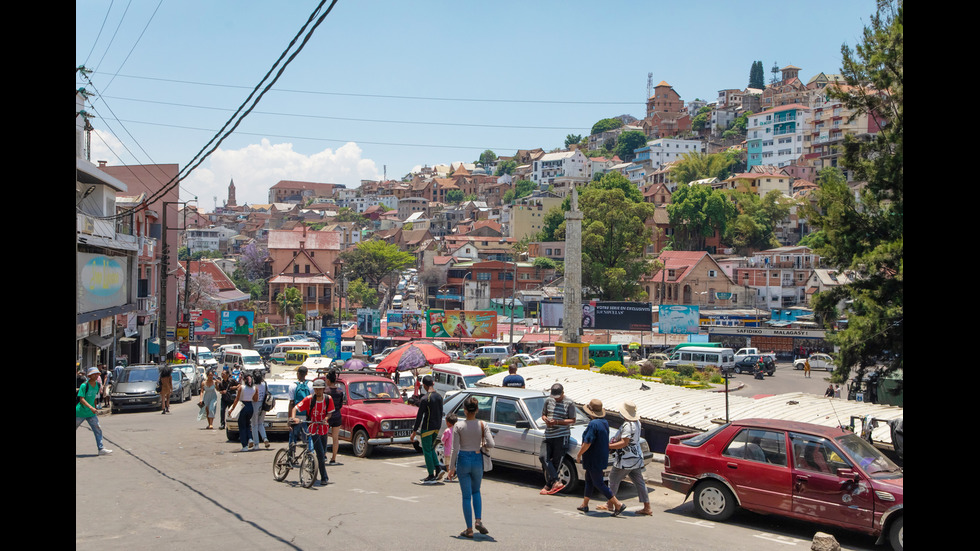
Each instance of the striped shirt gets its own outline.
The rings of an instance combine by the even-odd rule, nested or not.
[[[575,406],[573,402],[567,398],[560,401],[555,400],[555,398],[549,396],[546,401],[544,409],[545,415],[553,420],[558,421],[565,419],[576,419]],[[545,427],[545,439],[565,437],[570,436],[570,425],[557,425]]]

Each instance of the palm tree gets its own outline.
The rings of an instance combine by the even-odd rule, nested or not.
[[[707,154],[700,152],[691,152],[683,155],[681,160],[672,168],[670,174],[673,181],[680,185],[688,184],[693,181],[714,177],[722,180],[728,177],[730,168],[734,164],[734,160],[721,153]]]
[[[302,311],[303,303],[302,297],[299,290],[294,287],[287,287],[277,296],[276,300],[281,314],[288,325],[291,318]]]

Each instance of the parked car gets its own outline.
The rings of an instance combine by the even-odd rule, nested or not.
[[[810,355],[809,360],[811,369],[824,369],[827,371],[832,371],[836,370],[836,365],[835,365],[832,357],[826,354],[818,353]],[[804,369],[804,365],[807,359],[798,359],[794,361],[794,369],[800,370]]]
[[[200,394],[201,388],[204,380],[199,373],[197,367],[193,364],[172,364],[172,369],[183,371],[187,376],[189,380],[189,384],[191,391],[191,395],[196,395]]]
[[[490,452],[493,462],[543,473],[544,441],[545,425],[541,418],[548,394],[543,391],[517,388],[483,387],[462,390],[448,398],[444,405],[444,413],[454,413],[461,419],[466,418],[462,403],[471,396],[475,396],[480,404],[477,419],[488,423],[493,434],[495,446]],[[571,444],[559,470],[559,479],[565,486],[561,493],[574,493],[576,484],[585,477],[583,467],[574,460],[581,445],[582,436],[590,420],[580,408],[576,406],[576,421],[571,427]],[[644,457],[644,465],[652,461],[653,455],[645,439],[641,439],[641,447]],[[444,453],[441,441],[436,444],[437,455],[444,461]],[[609,460],[609,468],[613,463],[612,453]],[[615,431],[610,431],[611,438]]]
[[[662,353],[653,353],[647,356],[647,360],[658,360],[664,362],[669,361],[669,355]]]
[[[754,374],[758,368],[760,355],[749,355],[735,361],[733,370],[737,374],[747,373]],[[771,356],[762,356],[764,364],[763,373],[773,377],[775,371],[775,363]]]
[[[386,347],[381,353],[375,354],[370,357],[370,361],[373,363],[378,363],[382,360],[393,351],[398,347]]]
[[[403,402],[401,398],[401,392],[391,379],[364,372],[344,372],[338,374],[338,381],[345,396],[345,401],[341,411],[342,422],[340,430],[340,440],[351,442],[354,455],[361,457],[369,457],[376,445],[413,444],[417,450],[421,449],[419,445],[411,441],[410,437],[418,409]]]
[[[295,379],[266,378],[265,382],[269,391],[276,399],[276,403],[272,411],[266,412],[264,424],[267,436],[275,435],[288,435],[290,428],[288,424],[289,404],[292,389]],[[238,416],[243,406],[239,402],[226,418],[226,436],[229,441],[239,441]]]
[[[137,409],[159,409],[161,405],[161,397],[156,388],[160,374],[158,366],[150,364],[137,364],[119,369],[114,381],[111,394],[111,413],[117,413],[124,410]]]
[[[671,437],[665,451],[663,484],[670,489],[692,497],[696,514],[705,519],[718,522],[726,521],[739,507],[759,513],[777,515],[834,526],[878,536],[878,543],[889,541],[894,549],[901,551],[903,546],[903,470],[870,444],[848,430],[806,423],[768,419],[746,419],[720,425],[706,432]]]
[[[171,402],[181,403],[190,400],[193,396],[191,378],[182,370],[174,367],[171,373],[173,382],[171,396]]]

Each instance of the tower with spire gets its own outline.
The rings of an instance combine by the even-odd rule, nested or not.
[[[228,187],[228,197],[226,207],[237,207],[236,194],[236,189],[232,178]]]

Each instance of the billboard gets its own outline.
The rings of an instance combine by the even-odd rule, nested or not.
[[[253,329],[254,311],[221,311],[221,320],[220,331],[222,335],[253,335]]]
[[[190,317],[193,326],[193,336],[215,336],[217,331],[218,321],[217,312],[214,310],[190,310]]]
[[[340,356],[340,345],[342,332],[341,328],[332,327],[321,328],[321,356],[332,359],[338,359]]]
[[[109,256],[80,252],[77,253],[76,294],[79,312],[88,312],[122,306],[128,302],[130,279],[130,266],[127,257],[121,256]]]
[[[430,338],[467,338],[487,340],[492,340],[496,338],[497,328],[497,313],[493,311],[441,310],[427,310],[427,325],[426,336]]]
[[[425,335],[424,313],[420,310],[387,310],[387,337],[401,337],[420,338]]]
[[[632,331],[650,331],[652,327],[652,304],[643,302],[609,302],[591,301],[582,305],[582,329],[589,329]],[[539,308],[539,322],[541,327],[563,328],[564,306],[562,302],[541,302]]]
[[[378,336],[381,334],[381,317],[379,309],[371,309],[359,308],[357,311],[357,326],[358,334]]]
[[[700,315],[698,306],[678,305],[661,305],[659,308],[659,325],[661,333],[678,334],[698,334],[700,331]]]

